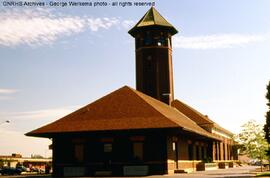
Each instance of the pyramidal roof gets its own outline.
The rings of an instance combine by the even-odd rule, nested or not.
[[[144,94],[129,87],[125,86],[105,96],[58,120],[54,122],[32,131],[26,134],[27,136],[50,137],[55,134],[64,133],[81,132],[85,132],[117,130],[146,129],[155,128],[178,128],[207,137],[217,139],[217,138],[210,133],[204,130],[193,121],[176,109],[151,97]]]
[[[133,37],[139,29],[146,27],[155,26],[159,26],[168,29],[171,33],[171,35],[173,35],[177,33],[178,31],[163,17],[161,15],[154,7],[151,7],[146,13],[139,21],[129,32]]]

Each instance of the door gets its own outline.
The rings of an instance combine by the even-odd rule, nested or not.
[[[172,146],[173,146],[174,159],[175,163],[175,169],[178,169],[178,142],[176,141],[174,141]]]

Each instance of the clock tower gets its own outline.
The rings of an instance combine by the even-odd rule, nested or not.
[[[162,17],[159,13],[153,6],[147,12],[141,19],[128,33],[135,38],[136,60],[136,89],[150,96],[170,105],[174,99],[173,80],[172,52],[172,36],[178,32],[164,17]]]

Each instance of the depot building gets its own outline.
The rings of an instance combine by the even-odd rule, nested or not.
[[[156,9],[152,7],[128,33],[135,39],[136,57],[136,89],[124,86],[64,117],[54,122],[25,134],[28,136],[52,138],[53,162],[53,176],[94,176],[103,175],[131,176],[175,173],[196,170],[198,164],[206,160],[216,162],[230,162],[237,159],[237,156],[232,138],[232,133],[223,128],[206,116],[180,100],[174,98],[172,54],[172,36],[179,32],[166,19],[162,17]]]

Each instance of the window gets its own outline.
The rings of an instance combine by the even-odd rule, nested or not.
[[[79,162],[83,162],[84,158],[84,145],[82,144],[75,144],[74,149],[74,156],[76,161]]]
[[[202,146],[201,149],[201,159],[205,159],[206,157],[205,150],[206,150],[204,146]]]
[[[219,147],[219,143],[215,143],[216,147],[216,160],[220,160],[220,158],[219,151],[220,153]]]
[[[196,148],[196,160],[200,160],[200,155],[199,151],[200,153],[199,146],[197,144],[195,148]]]
[[[227,156],[226,150],[227,152],[226,145],[228,144],[224,143],[223,146],[224,146],[223,150],[225,150],[223,152],[224,156],[223,154],[224,160],[227,160],[226,154]]]
[[[112,143],[104,143],[104,151],[105,153],[109,153],[112,152]]]
[[[133,156],[135,160],[140,161],[138,160],[142,161],[143,159],[143,143],[141,142],[134,142],[133,145]]]
[[[157,44],[159,46],[165,46],[166,44],[165,45],[165,40],[163,36],[160,36],[158,41]]]
[[[172,142],[172,147],[173,151],[176,151],[176,142]]]
[[[152,38],[150,32],[147,32],[145,37],[144,40],[144,44],[147,45],[151,45],[152,43]]]
[[[193,160],[193,145],[192,144],[188,144],[188,150],[189,160]]]
[[[166,45],[169,47],[171,47],[171,42],[170,38],[166,38]]]

